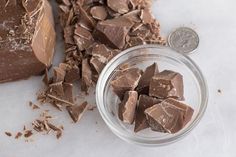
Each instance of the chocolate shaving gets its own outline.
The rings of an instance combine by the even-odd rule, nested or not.
[[[27,138],[33,135],[32,130],[25,130],[24,135],[25,138]]]
[[[20,132],[18,132],[15,137],[15,139],[19,139],[22,135],[22,133]]]

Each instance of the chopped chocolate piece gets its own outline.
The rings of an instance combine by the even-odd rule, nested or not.
[[[144,113],[145,109],[146,109],[152,106],[161,102],[161,100],[156,98],[151,97],[146,95],[140,95],[138,101],[136,114],[135,119],[135,123],[134,132],[136,132],[140,131],[149,127],[148,123],[146,119],[146,115]]]
[[[184,99],[183,95],[184,91],[183,86],[183,79],[182,75],[176,72],[168,70],[166,70],[159,73],[152,77],[150,84],[149,90],[149,94],[150,96],[154,96],[160,98],[168,98],[170,97],[182,100]]]
[[[68,101],[57,97],[50,94],[47,94],[47,98],[48,97],[54,100],[55,101],[62,102],[60,103],[65,103],[67,107],[68,106],[73,106],[74,104]],[[58,105],[60,104],[55,104],[55,103],[54,101],[53,105]]]
[[[74,29],[72,26],[67,26],[65,27],[64,28],[64,40],[66,44],[74,44],[75,43],[73,39]]]
[[[62,131],[60,130],[59,129],[56,133],[56,137],[57,139],[61,138],[62,134]]]
[[[90,12],[93,17],[94,18],[98,20],[105,20],[108,15],[105,7],[103,6],[95,6],[91,8]]]
[[[25,138],[27,138],[33,135],[32,130],[25,130],[24,135]]]
[[[173,105],[183,111],[183,121],[184,119],[183,124],[184,126],[190,121],[194,112],[194,111],[190,106],[183,103],[172,98],[169,98],[165,100],[165,103],[169,103],[169,104]]]
[[[160,126],[166,131],[170,133],[175,133],[182,129],[190,120],[192,116],[193,112],[193,109],[186,105],[174,99],[170,99],[172,98],[164,100],[160,103],[153,106],[145,110],[146,117],[148,121],[151,128],[156,131],[159,131]]]
[[[125,123],[132,124],[134,120],[136,106],[137,102],[138,94],[136,91],[128,91],[126,92],[125,93],[124,98],[120,104],[119,105],[119,109],[118,113],[119,119]]]
[[[152,78],[155,74],[159,72],[158,67],[156,63],[153,63],[153,64],[147,67],[141,77],[138,84],[137,89],[138,92],[144,94],[148,94],[149,90],[149,88],[150,82]]]
[[[74,34],[79,36],[79,37],[89,40],[93,40],[92,34],[87,30],[85,28],[81,27],[78,25],[77,25],[75,29]]]
[[[123,15],[123,17],[129,18],[132,22],[139,23],[141,22],[140,16],[141,12],[138,8],[137,10],[134,10]]]
[[[80,12],[80,16],[79,17],[78,22],[77,24],[86,29],[92,31],[95,25],[95,22],[91,16],[89,16],[87,12],[79,5],[78,4],[78,8]]]
[[[105,67],[105,63],[103,63],[96,57],[92,57],[90,60],[90,64],[91,64],[98,74],[100,74],[104,67]]]
[[[99,62],[106,63],[113,57],[112,51],[109,49],[103,44],[98,44],[96,45],[95,45],[92,51],[92,56],[97,58],[101,61]]]
[[[65,78],[65,82],[70,83],[72,83],[79,80],[80,78],[80,71],[78,67],[74,67],[72,68],[66,72]]]
[[[6,135],[10,137],[13,135],[9,132],[5,132]]]
[[[56,82],[60,82],[64,81],[65,75],[66,74],[64,69],[63,71],[63,69],[58,67],[54,67],[53,70],[54,74],[53,81]]]
[[[140,78],[141,76],[142,71],[140,69],[136,68],[129,68],[131,69],[127,69],[120,71],[118,71],[116,77],[112,80],[111,85],[113,88],[113,90],[122,101],[122,99],[123,97],[125,92],[130,90],[134,90],[137,86]]]
[[[89,64],[88,63],[88,59],[83,59],[82,64],[82,79],[81,86],[81,90],[86,92],[87,94],[88,90],[88,89],[91,85],[92,87],[92,72]]]
[[[121,14],[123,14],[129,11],[129,6],[128,8],[129,0],[107,0],[107,4],[112,10]]]
[[[15,137],[15,139],[17,139],[21,137],[22,135],[22,133],[20,132],[18,132]]]
[[[153,23],[154,18],[150,11],[150,9],[144,8],[146,9],[142,9],[141,12],[140,18],[141,18],[143,23],[145,24],[149,24]]]
[[[67,83],[63,83],[64,95],[65,99],[72,103],[74,103],[73,96],[73,84]]]
[[[16,1],[12,0],[4,1],[6,0],[0,0],[0,32],[1,36],[0,53],[0,82],[4,82],[28,78],[32,75],[41,75],[45,68],[50,66],[53,58],[55,42],[55,33],[52,12],[51,6],[47,0]]]
[[[68,112],[70,115],[72,119],[75,123],[79,121],[86,110],[87,110],[88,104],[89,103],[85,102],[80,105],[76,105],[68,107],[67,108]]]
[[[120,18],[111,19],[103,21],[98,22],[94,35],[98,40],[105,44],[109,44],[110,47],[121,49],[124,47],[125,43],[125,39],[129,31],[133,25],[133,22],[127,18],[123,17],[118,17]]]
[[[93,39],[89,40],[85,38],[75,35],[74,34],[74,38],[73,36],[75,42],[77,46],[80,51],[86,50],[93,42]]]
[[[64,91],[62,82],[57,82],[49,85],[51,91],[49,92],[56,96],[63,97],[64,95]]]

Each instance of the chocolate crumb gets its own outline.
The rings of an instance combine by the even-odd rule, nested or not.
[[[25,130],[24,135],[25,138],[27,138],[33,135],[32,130]]]
[[[221,94],[222,93],[221,89],[218,89],[217,92]]]
[[[9,132],[5,132],[6,135],[10,137],[13,135]]]
[[[17,139],[21,137],[22,135],[22,133],[20,132],[18,132],[15,137],[15,139]]]

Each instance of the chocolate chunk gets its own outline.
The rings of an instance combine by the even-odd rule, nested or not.
[[[158,67],[156,63],[153,63],[153,64],[147,67],[141,77],[138,84],[137,89],[138,92],[144,94],[148,94],[149,90],[149,88],[150,82],[152,78],[155,74],[159,72]]]
[[[93,42],[93,39],[89,40],[85,38],[80,37],[76,35],[74,35],[74,38],[73,36],[75,42],[77,46],[80,51],[86,50]]]
[[[93,19],[80,5],[81,4],[77,5],[78,8],[77,9],[79,10],[80,14],[77,24],[86,29],[92,31],[95,25],[95,21]]]
[[[88,89],[91,85],[92,87],[92,72],[90,66],[88,62],[88,59],[83,59],[82,64],[82,79],[81,86],[81,90],[86,92],[87,94],[88,90]]]
[[[135,123],[134,132],[136,132],[140,131],[149,127],[149,125],[147,121],[145,113],[144,114],[145,109],[146,109],[152,106],[161,102],[162,100],[152,97],[145,95],[140,95],[138,101],[136,114],[135,119]]]
[[[138,84],[139,80],[141,76],[142,71],[140,69],[136,68],[129,68],[131,69],[127,69],[119,71],[118,71],[115,78],[111,81],[111,85],[113,88],[113,90],[122,101],[123,96],[126,91],[134,90]]]
[[[128,18],[133,22],[138,23],[142,22],[141,21],[140,16],[141,12],[138,8],[137,10],[134,10],[127,13],[122,16]]]
[[[133,25],[133,22],[131,21],[127,18],[123,17],[119,17],[119,18],[112,19],[98,22],[94,35],[100,41],[105,44],[107,44],[112,47],[115,48],[121,49],[124,47],[125,43],[125,39],[129,31]]]
[[[63,83],[64,97],[65,99],[72,103],[74,103],[73,94],[73,84],[67,83]]]
[[[107,0],[107,4],[112,10],[121,14],[123,14],[129,11],[129,6],[128,8],[129,0]]]
[[[170,97],[182,100],[184,99],[183,94],[184,94],[183,83],[183,79],[182,75],[176,72],[168,70],[166,70],[157,74],[153,77],[152,78],[151,83],[150,81],[149,94],[150,96],[154,96],[160,98],[168,98]]]
[[[6,1],[2,0],[0,3],[0,25],[3,27],[0,27],[1,44],[0,45],[0,82],[4,82],[27,78],[32,75],[41,75],[45,68],[50,66],[53,58],[55,42],[55,32],[54,28],[52,10],[50,5],[47,0],[16,1],[10,0]]]
[[[95,6],[91,8],[90,12],[93,17],[94,18],[98,20],[105,20],[108,15],[105,7],[103,6]]]
[[[92,34],[87,30],[85,28],[81,27],[78,25],[77,25],[74,31],[74,34],[77,35],[82,38],[89,40],[93,40]]]
[[[132,124],[134,120],[136,106],[137,102],[138,94],[136,91],[127,91],[124,96],[124,98],[120,104],[119,103],[119,108],[118,115],[121,121],[123,121],[125,123]]]
[[[104,63],[99,60],[100,59],[96,57],[92,57],[90,60],[90,64],[91,64],[98,74],[100,74],[104,67],[105,67],[105,63]]]
[[[65,82],[70,83],[72,83],[79,80],[80,78],[80,71],[78,67],[74,67],[70,69],[66,72],[65,77]]]
[[[172,98],[169,98],[165,100],[165,103],[168,103],[173,105],[179,109],[179,110],[183,111],[183,117],[184,115],[183,119],[184,119],[183,123],[184,127],[191,119],[194,112],[194,111],[190,106],[183,103]]]
[[[166,99],[160,103],[153,106],[145,110],[146,117],[149,123],[149,126],[154,130],[163,132],[163,130],[158,130],[159,128],[163,129],[169,133],[175,133],[182,129],[190,120],[192,116],[193,112],[193,109],[192,109],[188,106],[174,99]]]
[[[64,69],[63,71],[63,69],[58,67],[54,67],[53,69],[54,75],[53,73],[54,77],[53,75],[53,81],[56,82],[60,82],[64,81],[65,75],[66,74]]]
[[[75,123],[79,121],[84,113],[87,109],[88,104],[89,103],[85,102],[80,105],[76,105],[69,107],[67,107],[68,112],[70,115],[72,119]]]
[[[64,95],[64,91],[62,82],[55,82],[57,83],[53,83],[49,85],[50,89],[49,92],[54,95],[59,97],[63,97]]]
[[[140,19],[142,19],[142,22],[145,24],[151,24],[153,22],[154,18],[150,11],[150,9],[144,8],[146,9],[142,9],[141,12]]]

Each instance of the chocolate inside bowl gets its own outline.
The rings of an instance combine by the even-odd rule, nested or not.
[[[198,68],[192,60],[186,56],[175,52],[165,47],[161,47],[154,45],[145,45],[128,49],[124,51],[111,60],[102,72],[99,78],[96,89],[96,98],[99,111],[103,118],[106,123],[116,135],[125,140],[129,142],[145,145],[154,146],[161,145],[173,142],[179,139],[185,135],[194,128],[201,118],[205,110],[207,103],[207,97],[208,97],[206,84],[204,78],[202,74]],[[164,132],[158,132],[152,131],[149,127],[145,129],[138,131],[134,131],[136,125],[130,125],[133,121],[133,119],[126,119],[127,124],[120,120],[119,116],[118,112],[120,103],[122,104],[120,98],[125,95],[116,96],[118,95],[114,91],[111,83],[120,71],[120,68],[126,67],[133,68],[138,68],[144,70],[149,66],[155,62],[158,66],[159,71],[168,70],[174,71],[180,73],[183,77],[184,87],[184,103],[188,104],[194,111],[192,118],[180,131],[171,134]],[[132,109],[132,104],[136,95],[134,92],[126,94],[126,100],[133,100],[128,103]],[[145,80],[144,82],[143,89],[145,89]],[[129,90],[133,90],[131,85]],[[129,95],[130,98],[127,98],[127,95]],[[180,99],[183,99],[181,96]]]

